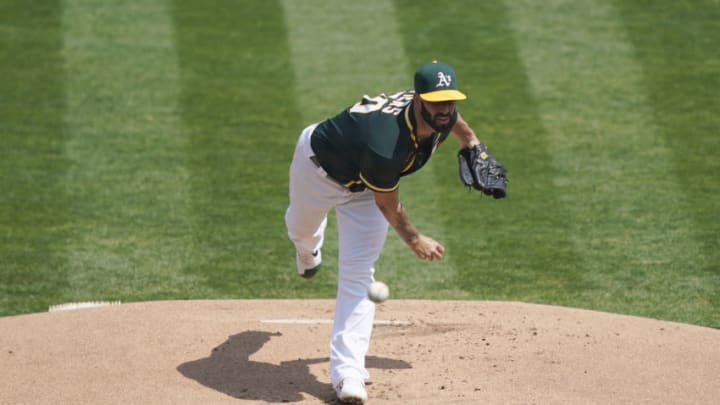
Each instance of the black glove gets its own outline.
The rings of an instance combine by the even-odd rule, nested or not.
[[[507,176],[505,168],[492,156],[483,144],[479,144],[469,148],[463,148],[458,152],[459,174],[461,180],[467,187],[471,186],[487,195],[491,195],[497,199],[506,197]]]

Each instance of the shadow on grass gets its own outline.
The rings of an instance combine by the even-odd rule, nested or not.
[[[315,376],[310,373],[309,365],[328,362],[328,358],[301,359],[284,362],[278,365],[249,360],[250,355],[258,351],[274,336],[281,336],[281,334],[262,331],[247,331],[229,337],[224,343],[213,349],[209,357],[181,364],[177,369],[184,376],[210,388],[235,398],[250,400],[260,400],[273,403],[303,402],[303,392],[330,404],[335,403],[335,393],[331,385],[319,382]],[[366,360],[367,367],[381,369],[407,369],[412,367],[406,361],[369,356]]]

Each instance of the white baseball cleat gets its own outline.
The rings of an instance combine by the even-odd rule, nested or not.
[[[344,404],[362,405],[367,399],[367,395],[364,382],[360,379],[349,377],[351,378],[346,378],[336,386],[336,391],[339,401]]]
[[[308,279],[313,277],[319,270],[322,259],[321,251],[318,249],[311,253],[302,253],[297,249],[296,252],[297,270],[301,277]]]

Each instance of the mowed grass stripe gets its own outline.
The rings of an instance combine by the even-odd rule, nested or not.
[[[19,0],[7,0],[0,3],[0,316],[46,310],[48,305],[58,299],[58,292],[65,284],[63,243],[65,236],[63,225],[66,217],[66,198],[61,182],[66,166],[63,154],[64,140],[62,129],[64,108],[61,16],[59,1],[30,2]]]
[[[574,248],[584,257],[585,278],[596,292],[588,291],[587,302],[593,307],[622,313],[630,304],[636,313],[649,316],[661,315],[675,317],[674,307],[684,300],[685,288],[701,287],[684,275],[685,270],[697,265],[699,250],[689,231],[691,225],[686,214],[687,203],[681,194],[668,192],[679,187],[670,166],[672,152],[666,147],[642,90],[643,73],[617,19],[616,12],[606,2],[557,0],[540,4],[530,1],[506,1],[523,60],[547,131],[555,164],[560,174],[555,179],[555,190],[573,223],[569,230]]]
[[[68,137],[65,152],[70,165],[65,181],[72,205],[70,223],[72,237],[68,242],[68,271],[74,299],[147,299],[182,296],[193,286],[195,279],[183,277],[181,271],[192,249],[188,196],[188,173],[185,160],[187,140],[183,135],[177,113],[178,71],[170,4],[164,0],[134,0],[116,3],[99,0],[65,0],[63,4],[64,52],[67,74],[66,84],[67,104],[65,131]]]
[[[689,276],[699,275],[703,280],[690,298],[707,312],[705,324],[720,328],[720,222],[720,158],[720,113],[720,54],[717,49],[720,38],[720,8],[715,0],[691,2],[669,2],[662,7],[649,7],[643,2],[615,1],[629,36],[635,47],[643,65],[645,87],[654,108],[655,116],[668,146],[673,151],[673,167],[681,188],[668,192],[684,194],[692,208],[688,213],[693,219],[692,232],[703,253],[697,267],[685,269]]]
[[[191,212],[197,251],[184,271],[206,278],[205,286],[212,289],[214,297],[275,297],[331,295],[335,287],[321,278],[309,283],[297,276],[294,253],[286,232],[283,218],[287,203],[287,175],[294,142],[301,124],[293,95],[294,81],[282,9],[277,2],[221,0],[210,2],[199,0],[175,0],[174,19],[181,73],[180,107],[184,131],[189,140],[187,153],[191,172]]]
[[[334,115],[347,105],[357,102],[364,93],[373,96],[380,93],[404,90],[412,86],[412,75],[408,76],[408,70],[395,18],[395,11],[391,1],[355,2],[335,2],[330,4],[321,0],[298,1],[285,0],[281,2],[284,10],[296,79],[296,92],[303,109],[303,119],[309,123]]]
[[[358,101],[362,95],[374,96],[380,93],[390,93],[412,88],[414,67],[407,64],[394,6],[391,1],[358,2],[335,2],[328,8],[328,3],[320,0],[302,1],[284,0],[283,5],[285,12],[296,78],[296,91],[306,125],[336,115],[341,109]],[[391,228],[385,246],[376,267],[376,278],[390,282],[395,297],[411,296],[435,281],[451,277],[452,271],[448,263],[431,265],[420,263]],[[435,205],[430,205],[427,197],[432,191],[415,187],[404,187],[408,180],[401,181],[401,199],[408,208],[411,217],[420,231],[442,241],[444,232],[439,221],[423,220],[422,210],[434,211]],[[331,215],[326,237],[326,263],[330,269],[336,268],[337,235],[333,215]],[[413,176],[433,177],[432,171],[425,169]],[[300,127],[294,136],[299,134]]]
[[[427,213],[429,221],[443,221],[446,230],[447,259],[453,262],[457,274],[456,278],[430,287],[431,292],[448,291],[444,297],[513,300],[581,306],[585,303],[576,301],[576,293],[586,288],[578,265],[579,259],[569,244],[565,230],[568,220],[554,193],[552,179],[555,173],[547,146],[548,141],[530,92],[523,63],[517,55],[515,41],[505,8],[501,1],[479,2],[468,0],[440,3],[430,0],[397,0],[397,10],[404,10],[400,17],[406,52],[416,64],[435,57],[454,64],[458,74],[458,86],[468,94],[468,100],[458,103],[458,108],[477,134],[509,171],[509,196],[502,200],[495,200],[462,186],[458,177],[456,159],[458,144],[453,138],[440,148],[430,167],[438,181],[419,185],[431,191],[439,209]],[[411,181],[424,181],[419,175]]]

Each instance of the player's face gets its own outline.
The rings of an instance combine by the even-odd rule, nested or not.
[[[455,101],[433,102],[421,101],[421,113],[423,118],[435,131],[444,132],[449,131],[454,123],[453,118],[455,111],[456,103]]]

